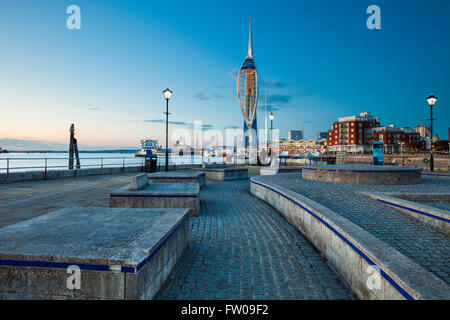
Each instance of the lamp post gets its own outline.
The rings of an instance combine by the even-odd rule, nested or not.
[[[169,101],[173,92],[167,88],[167,89],[163,91],[164,96],[166,100],[166,113],[165,111],[166,117],[166,143],[165,162],[165,171],[169,171],[169,163],[168,158],[169,160],[168,147],[168,115],[169,117],[168,108]]]
[[[272,143],[273,137],[272,131],[273,129],[273,121],[275,117],[275,116],[272,112],[269,114],[269,118],[271,122],[270,132],[271,132],[270,138],[271,146],[271,151],[273,147]]]
[[[436,97],[432,94],[427,98],[426,99],[430,108],[430,127],[431,135],[430,133],[431,138],[430,145],[430,171],[434,171],[434,165],[433,146],[433,107],[435,104],[438,98]]]

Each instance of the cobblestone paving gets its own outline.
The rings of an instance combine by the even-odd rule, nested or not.
[[[414,201],[422,204],[434,207],[445,210],[450,211],[450,202],[444,201]]]
[[[448,283],[450,282],[450,243],[449,238],[400,212],[390,207],[384,205],[357,192],[359,191],[387,192],[398,193],[450,193],[450,180],[445,178],[423,177],[421,184],[392,186],[386,185],[360,185],[316,182],[301,179],[301,175],[289,174],[280,174],[269,178],[271,182],[283,186],[301,194],[317,202],[342,215],[407,256],[420,265]]]
[[[207,181],[207,187],[201,191],[201,209],[200,216],[191,220],[190,240],[184,254],[155,298],[160,299],[352,299],[351,294],[317,250],[298,232],[269,206],[249,194],[249,180],[219,182]]]

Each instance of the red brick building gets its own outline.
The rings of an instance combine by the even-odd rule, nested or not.
[[[372,128],[380,126],[379,118],[374,117],[368,112],[364,112],[357,116],[353,116],[341,118],[338,118],[338,121],[334,123],[332,129],[328,131],[327,138],[327,149],[331,152],[367,152],[371,151],[372,141]]]
[[[384,143],[385,149],[388,153],[389,151],[393,152],[407,151],[411,145],[416,145],[420,148],[420,134],[416,132],[410,128],[396,128],[392,125],[388,126],[372,128],[373,141],[381,141]]]

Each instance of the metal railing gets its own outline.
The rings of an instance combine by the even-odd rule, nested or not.
[[[64,170],[69,170],[69,157],[59,158],[48,157],[42,158],[23,158],[17,157],[11,158],[0,158],[0,173],[6,173],[7,176],[13,171],[22,171],[26,170],[39,171],[44,171],[45,175],[49,169]],[[72,170],[76,170],[92,168],[100,168],[102,174],[104,167],[122,167],[124,171],[126,166],[144,166],[144,158],[126,157],[94,157],[90,158],[79,158],[81,163],[78,169],[75,160],[77,159],[73,157],[74,163]],[[24,162],[22,161],[29,162],[27,161],[40,162],[42,165],[22,166],[24,165],[14,166],[14,162]],[[51,162],[58,161],[60,164],[62,160],[68,162],[65,164],[51,165]],[[112,161],[112,164],[107,162]]]

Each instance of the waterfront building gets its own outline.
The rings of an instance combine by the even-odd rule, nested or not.
[[[303,139],[303,131],[301,130],[290,130],[288,133],[288,140],[291,141],[299,141]]]
[[[428,126],[422,125],[419,121],[419,125],[415,127],[414,126],[414,131],[420,135],[420,137],[426,138],[427,137],[431,137],[431,130],[430,126]]]
[[[420,147],[420,135],[413,129],[408,127],[396,128],[393,124],[387,126],[372,128],[373,141],[384,142],[385,152],[406,152]]]
[[[246,150],[250,148],[257,149],[258,144],[257,141],[257,113],[258,87],[258,75],[253,55],[252,36],[252,26],[250,18],[248,53],[240,69],[237,79],[237,90],[238,100],[244,119],[243,123],[244,137],[244,147]],[[248,130],[254,130],[254,135]]]
[[[326,132],[318,132],[317,136],[317,140],[327,140],[328,132],[324,131]]]
[[[353,116],[338,118],[338,121],[334,123],[331,129],[327,134],[327,143],[328,151],[333,152],[371,152],[373,142],[371,129],[380,126],[380,119],[372,116],[369,112],[364,112],[357,116]]]
[[[325,142],[320,140],[310,139],[312,140],[303,140],[303,139],[299,141],[286,141],[280,140],[279,145],[279,152],[285,155],[299,156],[305,156],[312,152],[317,152],[324,153],[328,150]]]

